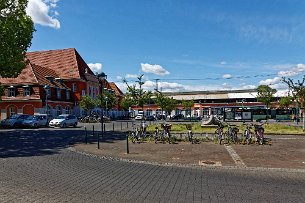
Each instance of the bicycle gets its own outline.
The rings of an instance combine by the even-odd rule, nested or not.
[[[235,145],[238,141],[238,137],[237,134],[239,131],[239,129],[235,126],[237,125],[232,125],[228,123],[227,124],[228,128],[226,132],[225,131],[224,136],[227,141],[227,143],[233,142]]]
[[[254,124],[254,129],[255,127],[254,133],[255,131],[256,140],[259,145],[263,145],[264,143],[264,129],[263,125],[265,124]]]
[[[157,144],[159,137],[159,128],[157,127],[155,127],[154,138],[155,144]]]
[[[194,144],[193,133],[192,129],[192,125],[191,124],[187,124],[186,127],[188,131],[187,137],[188,135],[188,141],[192,143],[193,144]]]
[[[246,125],[246,129],[244,131],[243,135],[247,145],[251,144],[252,140],[252,131],[251,133],[252,126],[251,128],[252,124],[247,124],[249,123],[245,124],[245,123],[242,125]]]
[[[218,124],[217,130],[216,128],[214,140],[217,140],[220,145],[223,144],[224,140],[224,136],[223,131],[224,127],[222,123],[220,121]]]
[[[168,136],[168,141],[170,145],[172,143],[172,139],[170,131],[172,125],[170,124],[161,124],[162,129],[163,128],[162,134],[163,144],[166,136],[167,138]]]

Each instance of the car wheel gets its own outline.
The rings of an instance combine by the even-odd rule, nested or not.
[[[37,123],[34,123],[34,128],[37,128],[38,127]]]
[[[64,128],[68,127],[67,126],[65,122],[62,126]]]
[[[77,127],[77,123],[76,121],[73,125],[74,129],[75,128]]]

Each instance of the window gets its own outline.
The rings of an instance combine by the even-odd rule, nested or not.
[[[16,108],[14,107],[10,107],[9,109],[10,115],[12,115],[16,114]]]
[[[61,97],[61,89],[59,88],[57,88],[57,98],[60,99]]]
[[[77,90],[77,88],[76,83],[72,83],[72,92],[76,92]]]
[[[62,112],[61,106],[56,106],[56,114],[57,116],[63,113]]]
[[[89,86],[89,95],[91,98],[92,94],[92,88],[93,87]]]
[[[85,96],[86,95],[86,91],[84,90],[82,90],[82,96]]]
[[[66,90],[66,100],[70,100],[70,91],[68,90]]]
[[[51,114],[51,111],[50,106],[48,106],[46,107],[45,105],[44,110],[45,108],[45,113],[49,115]]]
[[[15,97],[15,88],[10,87],[8,90],[8,96],[11,97]]]
[[[45,89],[45,90],[47,98],[51,98],[51,91],[50,87],[48,88]]]
[[[65,114],[70,114],[71,112],[70,106],[66,106],[65,109]]]
[[[24,90],[24,96],[30,96],[31,92],[30,89],[31,91],[30,87],[25,87]]]

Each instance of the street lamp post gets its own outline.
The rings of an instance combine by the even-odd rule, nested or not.
[[[98,74],[98,78],[100,83],[100,93],[101,97],[100,95],[101,105],[101,122],[100,120],[101,124],[101,135],[103,138],[104,134],[104,130],[103,127],[104,129],[103,125],[104,127],[103,116],[103,106],[102,108],[103,100],[103,84],[104,80],[108,77],[107,76],[103,71],[102,73]],[[98,139],[98,149],[100,148],[99,141],[99,136]]]
[[[45,113],[48,114],[47,112],[48,110],[48,93],[49,87],[50,86],[46,85],[43,87],[46,93],[45,104]]]

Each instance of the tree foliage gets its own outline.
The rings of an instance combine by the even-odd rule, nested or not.
[[[261,85],[257,87],[257,97],[256,97],[259,102],[261,102],[266,105],[267,109],[270,106],[273,99],[275,93],[277,92],[276,89],[274,89],[270,87],[267,85]]]
[[[193,107],[194,103],[194,101],[192,100],[183,100],[182,103],[183,109],[191,112],[191,108]]]
[[[108,110],[113,108],[117,103],[117,99],[114,93],[110,91],[106,90],[104,90],[102,94],[98,95],[98,96],[96,100],[96,106],[100,107],[101,108],[106,109]]]
[[[283,82],[287,84],[290,90],[290,92],[292,95],[293,100],[297,102],[300,108],[305,108],[305,88],[304,84],[305,80],[305,75],[302,80],[298,80],[297,82],[294,82],[292,79],[283,77],[282,80]]]
[[[90,96],[86,95],[82,97],[79,103],[80,107],[86,111],[88,114],[88,111],[92,110],[95,106],[96,105],[95,102]]]
[[[281,108],[289,108],[290,104],[291,106],[293,102],[293,98],[290,96],[286,96],[288,97],[281,97],[279,101],[279,104]]]
[[[26,13],[25,9],[27,5],[28,0],[2,0],[0,3],[0,67],[0,77],[16,77],[22,70],[26,66],[25,55],[27,50],[30,46],[34,31],[35,31],[33,23],[31,19]]]
[[[173,110],[174,110],[177,104],[177,101],[175,99],[167,97],[162,94],[162,92],[157,92],[156,94],[156,98],[155,100],[156,104],[160,107],[162,112],[165,111],[168,113],[169,113]]]
[[[136,105],[142,108],[143,109],[145,104],[147,104],[150,100],[152,96],[152,95],[151,91],[145,91],[143,88],[144,83],[143,80],[143,75],[144,77],[143,73],[142,75],[136,78],[138,79],[135,84],[131,85],[129,85],[127,80],[125,78],[123,81],[127,86],[127,92],[125,96],[125,98],[129,98],[132,104],[132,105]]]

